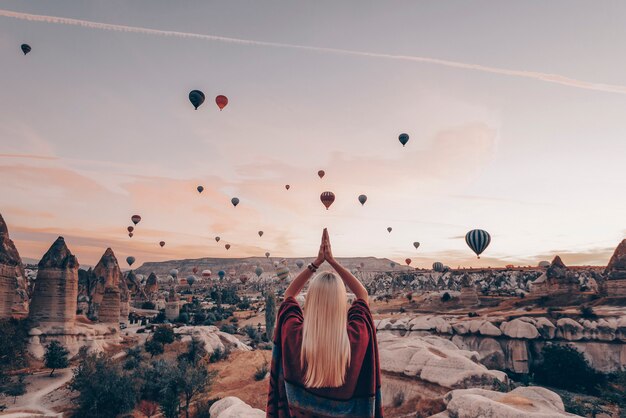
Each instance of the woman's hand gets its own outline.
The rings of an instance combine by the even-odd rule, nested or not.
[[[325,255],[325,237],[327,236],[327,232],[326,228],[325,228],[322,235],[322,238],[319,250],[318,255],[313,264],[319,268],[326,258]]]
[[[324,230],[322,243],[323,245],[323,249],[325,260],[329,262],[329,264],[334,264],[335,260],[333,256],[329,237],[327,229],[325,228]]]

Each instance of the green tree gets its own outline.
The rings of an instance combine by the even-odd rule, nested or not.
[[[179,361],[184,359],[193,365],[196,366],[198,362],[208,355],[204,345],[204,342],[197,337],[193,336],[189,343],[187,351],[183,353],[178,357]]]
[[[53,339],[46,347],[44,355],[44,361],[45,367],[52,369],[50,375],[51,378],[55,370],[58,369],[67,368],[69,365],[69,358],[68,360],[69,351],[64,347],[57,341]]]
[[[192,401],[197,395],[205,390],[209,390],[217,373],[214,371],[209,372],[205,367],[196,367],[192,364],[184,360],[179,363],[179,383],[184,405],[186,418],[189,418],[189,406]]]
[[[267,292],[265,300],[265,313],[266,333],[269,340],[273,340],[274,329],[276,320],[276,300],[275,295],[271,292]]]
[[[573,347],[553,344],[549,344],[543,347],[542,352],[543,361],[533,368],[534,375],[537,382],[545,385],[588,394],[597,394],[599,387],[603,385],[605,379],[603,375],[595,371],[589,364],[583,355]]]
[[[173,343],[175,339],[175,334],[173,330],[170,326],[164,325],[156,328],[154,333],[152,339],[159,342],[163,345]]]
[[[155,355],[163,354],[164,350],[164,345],[153,337],[145,342],[144,347],[145,351],[149,353],[152,359]]]
[[[136,404],[138,395],[136,385],[131,376],[123,372],[118,364],[109,357],[102,354],[88,354],[81,358],[69,386],[71,390],[79,392],[79,396],[74,401],[79,406],[75,416],[80,417],[113,418],[120,414],[131,411]]]
[[[30,328],[30,324],[28,320],[22,320],[11,319],[0,321],[0,370],[10,370],[27,366],[27,357],[23,355],[27,350],[28,334]]]
[[[11,380],[4,388],[4,392],[6,395],[14,398],[14,403],[16,402],[16,398],[25,394],[26,392],[26,385],[24,381],[25,375],[21,373],[15,380]]]
[[[131,347],[126,350],[126,359],[123,368],[126,370],[132,370],[138,368],[142,360],[141,351],[141,347]]]

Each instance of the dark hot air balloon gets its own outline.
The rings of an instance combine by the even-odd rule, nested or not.
[[[178,269],[171,269],[169,273],[173,278],[177,278],[178,273],[179,273]]]
[[[160,241],[159,243],[160,247],[164,247],[165,246],[165,242],[164,241]]]
[[[129,231],[128,236],[132,238],[134,234],[131,232],[130,233]]]
[[[420,245],[420,243],[418,242],[413,242],[413,247],[414,245],[415,249],[418,249]]]
[[[220,241],[220,237],[218,236],[216,236],[215,239],[216,242],[219,242]]]
[[[265,254],[266,258],[269,258],[270,254],[271,253],[267,252]]]
[[[290,185],[288,184],[286,185],[285,186],[286,190],[289,190],[290,189]]]
[[[465,237],[466,244],[476,253],[478,259],[480,258],[480,254],[487,248],[490,243],[491,239],[489,233],[483,230],[479,229],[475,229],[468,232]]]
[[[225,249],[228,250],[232,247],[231,246],[230,244],[225,244]]]
[[[26,44],[21,44],[21,49],[24,55],[28,54],[31,50],[31,49],[30,45]]]
[[[218,95],[215,100],[218,107],[219,107],[220,111],[228,104],[228,99],[226,96],[222,95]]]
[[[320,199],[328,211],[329,208],[335,200],[335,196],[332,192],[328,191],[324,191],[320,196]]]
[[[255,273],[257,277],[260,277],[262,275],[263,271],[264,270],[260,267],[258,267],[255,269]]]
[[[220,280],[224,278],[226,274],[225,271],[221,270],[218,271],[218,275],[220,279]]]
[[[444,265],[440,262],[434,262],[432,266],[432,269],[437,272],[442,272],[444,269]]]
[[[405,133],[403,133],[399,135],[398,139],[403,146],[407,145],[406,144],[409,140],[409,135]]]
[[[132,267],[132,265],[135,261],[135,257],[131,256],[130,256],[126,258],[126,261],[130,268],[131,265]]]
[[[131,233],[134,231],[134,227],[132,226],[128,226],[127,229],[128,232]]]
[[[205,96],[203,92],[199,90],[192,90],[189,94],[189,99],[192,104],[197,111],[198,107],[202,105],[205,100]]]
[[[244,274],[243,274],[241,275],[240,275],[239,279],[241,283],[245,285],[245,284],[248,280],[248,276]]]
[[[141,216],[139,215],[133,215],[131,218],[132,222],[136,225],[141,221]]]
[[[197,274],[198,270],[198,267],[196,266],[192,268],[192,271],[194,275]]]
[[[387,227],[387,231],[390,233],[392,231],[392,227]]]
[[[367,200],[367,196],[363,194],[359,195],[358,198],[359,202],[363,205],[365,204]]]
[[[407,265],[410,265],[412,261],[410,258],[406,258],[405,261]]]
[[[259,238],[260,237],[262,237],[264,233],[263,231],[258,231]]]
[[[204,189],[205,188],[201,185],[197,186],[197,189],[198,193],[202,193]]]
[[[298,268],[302,268],[304,264],[304,261],[299,259],[299,260],[296,261],[296,264]]]
[[[325,171],[323,170],[319,170],[318,172],[318,176],[321,178],[323,178],[325,174]]]
[[[239,203],[239,198],[235,197],[231,199],[231,202],[235,208]]]

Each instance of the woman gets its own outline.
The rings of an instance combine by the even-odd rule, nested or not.
[[[267,409],[267,417],[289,418],[312,417],[322,418],[339,417],[383,417],[380,387],[380,371],[375,329],[368,305],[368,293],[364,286],[346,269],[333,258],[327,230],[323,230],[322,241],[317,259],[299,274],[286,290],[285,299],[279,310],[274,337],[274,344]],[[325,260],[339,275],[329,272],[320,273],[310,282],[303,311],[294,299]],[[353,292],[357,299],[348,310],[345,285]]]

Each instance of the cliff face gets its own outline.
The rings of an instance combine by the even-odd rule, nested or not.
[[[20,256],[13,242],[9,237],[7,225],[0,214],[0,318],[6,318],[11,317],[13,313],[20,312],[27,312],[28,308],[28,301],[27,284],[25,274]]]
[[[76,314],[78,290],[78,270],[79,264],[76,258],[67,247],[63,237],[59,237],[40,261],[32,299],[30,307],[30,318],[37,324],[47,324],[69,328],[73,327]]]

